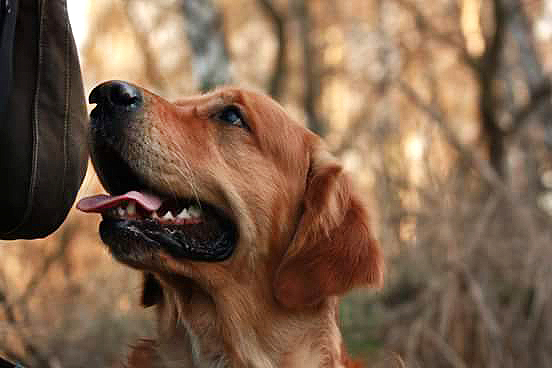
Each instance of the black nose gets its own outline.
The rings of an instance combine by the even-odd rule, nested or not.
[[[89,103],[94,104],[103,105],[116,108],[118,107],[127,110],[134,110],[141,107],[143,100],[141,91],[136,87],[126,82],[120,81],[109,81],[101,84],[94,88],[90,94],[89,99]]]

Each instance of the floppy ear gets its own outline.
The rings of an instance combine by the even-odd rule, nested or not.
[[[145,272],[143,276],[144,279],[143,284],[142,295],[141,302],[144,307],[149,307],[157,304],[161,302],[163,297],[163,291],[160,283],[151,273]]]
[[[287,308],[295,308],[315,306],[329,296],[341,294],[357,286],[367,286],[380,287],[383,282],[383,258],[379,247],[372,235],[369,226],[369,221],[365,208],[352,189],[350,178],[328,152],[320,148],[313,154],[304,202],[304,211],[291,244],[277,269],[273,285],[276,299]]]

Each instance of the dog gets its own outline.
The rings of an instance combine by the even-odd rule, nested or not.
[[[356,286],[382,287],[384,266],[380,248],[371,232],[367,211],[347,174],[325,146],[321,138],[294,121],[279,104],[263,94],[232,87],[224,87],[207,94],[170,102],[140,87],[121,81],[110,81],[99,85],[90,94],[90,104],[97,104],[91,113],[90,135],[92,163],[102,184],[109,194],[82,198],[77,207],[82,211],[102,214],[99,233],[114,259],[144,273],[142,305],[157,307],[158,339],[139,341],[129,356],[128,367],[357,367],[346,352],[338,326],[338,297]]]

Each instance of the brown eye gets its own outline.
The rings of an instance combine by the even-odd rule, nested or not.
[[[237,106],[231,105],[225,107],[220,111],[216,114],[216,119],[230,125],[236,126],[244,128],[249,129],[243,118],[242,114],[240,110]]]

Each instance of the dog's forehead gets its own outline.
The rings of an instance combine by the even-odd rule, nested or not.
[[[268,128],[284,129],[289,128],[297,134],[301,134],[305,133],[304,126],[291,117],[287,111],[275,100],[263,93],[250,89],[246,89],[239,87],[224,86],[205,94],[186,97],[173,101],[175,105],[186,110],[200,118],[207,118],[222,108],[228,105],[237,105],[241,107],[245,117],[250,119],[248,123],[254,131],[257,125],[264,125]],[[271,134],[278,134],[278,131],[272,131]]]
[[[174,104],[182,107],[191,105],[198,106],[207,105],[219,105],[224,104],[239,103],[241,100],[242,91],[237,88],[233,88],[223,87],[204,94],[183,97],[173,101]]]
[[[232,87],[222,87],[208,94],[199,96],[195,98],[186,99],[184,103],[193,107],[197,116],[207,117],[218,109],[229,104],[239,105],[253,136],[258,144],[259,151],[265,157],[271,157],[287,171],[296,172],[303,172],[307,164],[309,147],[314,139],[314,135],[301,124],[290,116],[283,106],[265,94],[254,90]]]

